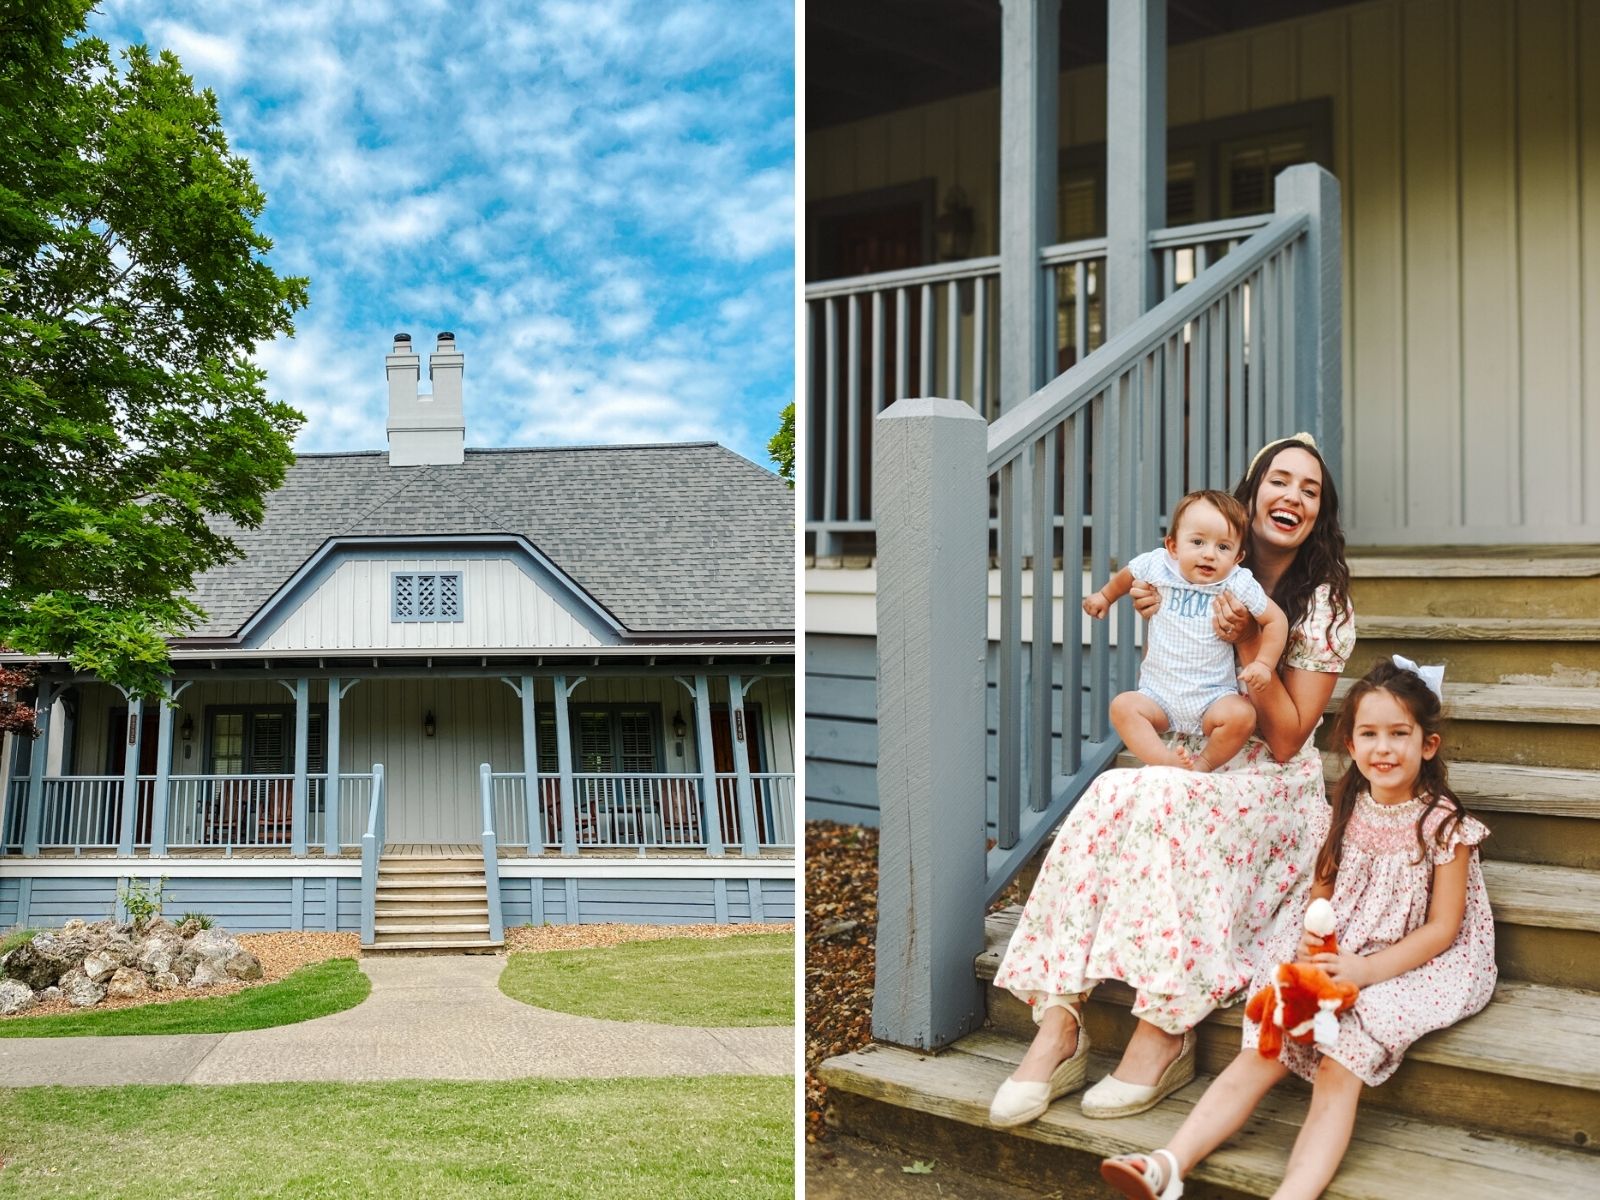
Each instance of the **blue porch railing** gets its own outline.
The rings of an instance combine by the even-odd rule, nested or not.
[[[384,786],[384,769],[382,764],[374,764],[372,775],[372,787],[367,824],[361,840],[362,865],[361,918],[361,945],[368,946],[375,944],[375,912],[379,862],[386,836],[386,816]]]
[[[294,775],[170,775],[168,783],[164,845],[153,849],[158,777],[136,777],[133,849],[137,852],[178,853],[195,850],[232,852],[237,849],[292,848]],[[119,845],[127,780],[120,776],[49,776],[42,779],[42,801],[38,824],[40,851],[115,853]],[[339,846],[345,849],[357,848],[367,819],[373,784],[371,773],[340,773]],[[22,851],[29,780],[12,780],[7,797],[4,845],[8,854]],[[306,776],[308,845],[324,846],[326,774]]]
[[[983,943],[983,913],[1121,748],[1107,720],[1110,698],[1133,684],[1138,656],[1131,605],[1119,605],[1114,642],[1106,622],[1094,622],[1085,652],[1082,607],[1086,567],[1095,583],[1159,540],[1172,505],[1189,489],[1232,486],[1253,448],[1301,428],[1315,433],[1336,476],[1340,436],[1340,273],[1338,186],[1324,170],[1302,165],[1278,176],[1275,214],[1262,228],[1128,327],[990,425],[964,403],[930,399],[901,401],[877,419],[874,466],[878,528],[878,787],[881,815],[878,948],[873,1030],[882,1040],[927,1047],[945,1044],[980,1023],[984,1009],[971,966]],[[990,554],[998,557],[999,607],[994,679],[988,678]],[[986,802],[992,795],[997,837],[985,851]]]
[[[635,849],[641,854],[652,849],[706,851],[713,849],[708,821],[715,819],[721,847],[738,847],[744,843],[736,773],[714,775],[715,805],[709,810],[704,801],[704,776],[684,773],[573,773],[575,847],[581,849]],[[523,846],[531,853],[558,852],[563,848],[559,776],[542,776],[539,780],[539,801],[534,810],[534,842],[529,845],[529,815],[525,776],[520,772],[490,772],[485,778],[497,844]],[[795,837],[794,773],[751,773],[750,779],[758,847],[767,848],[793,847]]]
[[[481,832],[489,922],[489,939],[496,942],[503,941],[502,897],[499,882],[498,849],[495,827],[495,802],[491,766],[486,763],[480,765]]]

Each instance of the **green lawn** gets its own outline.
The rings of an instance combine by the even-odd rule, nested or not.
[[[625,944],[607,948],[512,954],[499,985],[506,995],[534,1006],[587,1016],[675,1025],[716,1027],[793,1025],[794,1019],[795,942],[793,933],[703,939],[679,938]]]
[[[531,1197],[591,1200],[786,1198],[794,1196],[794,1082],[788,1077],[667,1079],[191,1087],[37,1088],[0,1091],[0,1196],[148,1198],[321,1197]]]
[[[367,998],[371,983],[353,959],[333,959],[303,967],[280,981],[221,996],[192,999],[111,1010],[31,1017],[21,1016],[0,1020],[0,1037],[51,1037],[234,1032],[290,1024],[349,1009]],[[0,1196],[5,1178],[0,1175]]]

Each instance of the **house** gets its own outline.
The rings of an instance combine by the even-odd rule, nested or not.
[[[204,910],[234,930],[360,929],[367,944],[497,943],[504,923],[788,921],[794,910],[793,497],[782,480],[717,444],[464,449],[463,352],[446,332],[427,361],[433,391],[419,394],[420,356],[402,333],[387,358],[389,451],[298,455],[257,529],[229,529],[244,557],[196,578],[193,596],[206,620],[171,644],[172,675],[156,703],[54,661],[37,662],[41,737],[8,743],[0,844],[0,926],[104,917],[115,908],[120,880],[164,878],[167,911]]]
[[[1135,678],[1137,625],[1126,605],[1110,623],[1081,618],[1085,585],[1158,540],[1174,500],[1190,487],[1233,486],[1257,445],[1301,429],[1315,433],[1337,481],[1353,570],[1361,665],[1392,651],[1449,667],[1454,784],[1496,832],[1485,850],[1504,984],[1484,1016],[1421,1043],[1361,1127],[1345,1195],[1401,1195],[1408,1177],[1448,1178],[1459,1195],[1519,1194],[1529,1186],[1517,1163],[1540,1159],[1544,1194],[1583,1194],[1600,1076],[1509,1032],[1541,1024],[1534,1003],[1561,1008],[1565,1042],[1594,1036],[1600,953],[1600,701],[1600,378],[1592,369],[1600,123],[1600,10],[1564,0],[1003,0],[999,3],[816,0],[807,8],[806,815],[881,825],[874,1028],[881,1052],[841,1057],[820,1070],[839,1123],[927,1155],[961,1144],[967,1164],[1085,1192],[1116,1135],[1059,1104],[1035,1139],[987,1130],[984,1106],[1032,1024],[988,987],[1008,918],[986,914],[1120,747],[1106,720],[1107,701]],[[1292,1132],[1271,1120],[1260,1146],[1198,1176],[1237,1192],[1270,1195]],[[1102,988],[1087,1014],[1090,1033],[1115,1043],[1129,1027],[1128,997]],[[1201,1027],[1202,1070],[1217,1070],[1237,1048],[1237,1015]],[[1397,1110],[1418,1139],[1406,1147],[1384,1127]],[[1469,1139],[1486,1155],[1463,1166]]]

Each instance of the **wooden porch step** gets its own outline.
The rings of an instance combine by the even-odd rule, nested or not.
[[[1523,723],[1600,725],[1600,689],[1542,684],[1462,683],[1446,687],[1446,719],[1457,721],[1497,721]],[[1337,682],[1328,712],[1336,712],[1344,696],[1357,681],[1348,675]]]
[[[1517,578],[1577,578],[1600,577],[1600,554],[1580,552],[1568,547],[1551,547],[1542,553],[1534,553],[1527,547],[1464,547],[1453,549],[1440,547],[1421,550],[1413,548],[1352,548],[1347,552],[1346,561],[1353,579],[1375,578],[1452,579]]]
[[[396,875],[380,870],[377,885],[382,888],[458,888],[475,886],[481,889],[486,886],[486,878],[480,865],[477,874],[461,873],[432,873],[422,874],[404,873]]]
[[[1147,1113],[1111,1121],[1085,1119],[1074,1096],[1055,1102],[1039,1121],[1012,1131],[989,1127],[986,1110],[995,1090],[1021,1059],[1023,1042],[979,1031],[938,1056],[881,1046],[831,1059],[818,1070],[829,1089],[834,1122],[865,1137],[891,1138],[902,1149],[1038,1188],[1041,1179],[1068,1195],[1105,1195],[1096,1170],[1101,1157],[1165,1145],[1212,1079],[1205,1074]],[[1408,1200],[1420,1190],[1461,1200],[1500,1200],[1512,1196],[1578,1196],[1591,1194],[1600,1160],[1593,1154],[1512,1138],[1482,1136],[1472,1129],[1401,1116],[1365,1104],[1359,1113],[1351,1147],[1326,1196],[1335,1200]],[[1291,1146],[1305,1119],[1305,1088],[1283,1086],[1262,1103],[1243,1137],[1235,1138],[1198,1167],[1191,1178],[1250,1196],[1269,1196],[1279,1185]],[[1112,1056],[1091,1054],[1090,1078],[1099,1078],[1115,1064]]]
[[[387,952],[404,953],[413,952],[466,953],[494,953],[504,948],[504,942],[475,937],[462,939],[455,939],[438,935],[379,935],[374,945],[361,947],[363,955]]]
[[[423,859],[398,861],[385,858],[379,860],[379,873],[403,876],[426,874],[443,874],[482,873],[485,868],[485,860],[480,857],[468,860]]]
[[[403,935],[416,933],[439,934],[482,934],[483,938],[487,938],[490,931],[490,923],[486,922],[378,922],[373,927],[373,934],[379,939],[386,939],[389,934],[398,934]]]
[[[1357,614],[1359,639],[1482,641],[1600,641],[1600,619],[1573,617],[1466,617],[1419,615],[1415,616],[1373,616]]]
[[[376,899],[380,905],[387,902],[417,903],[425,901],[429,903],[472,902],[485,902],[486,884],[475,889],[451,885],[447,886],[411,882],[400,884],[386,883],[380,880],[376,892]]]
[[[488,906],[486,898],[481,895],[473,899],[450,901],[435,901],[431,899],[425,904],[416,903],[414,896],[410,902],[387,901],[379,899],[376,905],[375,914],[378,919],[418,916],[427,917],[439,917],[454,916],[487,918]]]

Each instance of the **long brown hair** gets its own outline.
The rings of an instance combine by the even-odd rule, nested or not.
[[[1442,703],[1416,672],[1395,665],[1391,659],[1383,658],[1352,687],[1342,703],[1333,728],[1332,743],[1347,754],[1361,700],[1375,691],[1387,691],[1409,712],[1422,731],[1424,740],[1440,733],[1442,724]],[[1443,808],[1448,814],[1435,832],[1435,845],[1443,848],[1467,812],[1449,785],[1443,755],[1436,751],[1432,757],[1423,759],[1414,794],[1426,801],[1416,826],[1420,862],[1429,850],[1424,830],[1432,811]],[[1335,879],[1342,854],[1344,836],[1359,795],[1370,786],[1353,759],[1332,792],[1332,820],[1329,834],[1316,861],[1316,881],[1327,883]]]
[[[1337,490],[1324,459],[1315,448],[1291,437],[1269,444],[1259,454],[1233,493],[1254,521],[1255,503],[1261,484],[1279,454],[1286,449],[1300,449],[1316,458],[1322,473],[1319,511],[1309,534],[1274,589],[1271,597],[1284,613],[1291,631],[1309,614],[1316,591],[1322,584],[1328,584],[1333,618],[1327,629],[1327,649],[1333,649],[1335,630],[1351,618],[1350,575],[1345,559],[1345,540],[1340,522]],[[1246,526],[1243,565],[1251,565],[1252,527]]]

